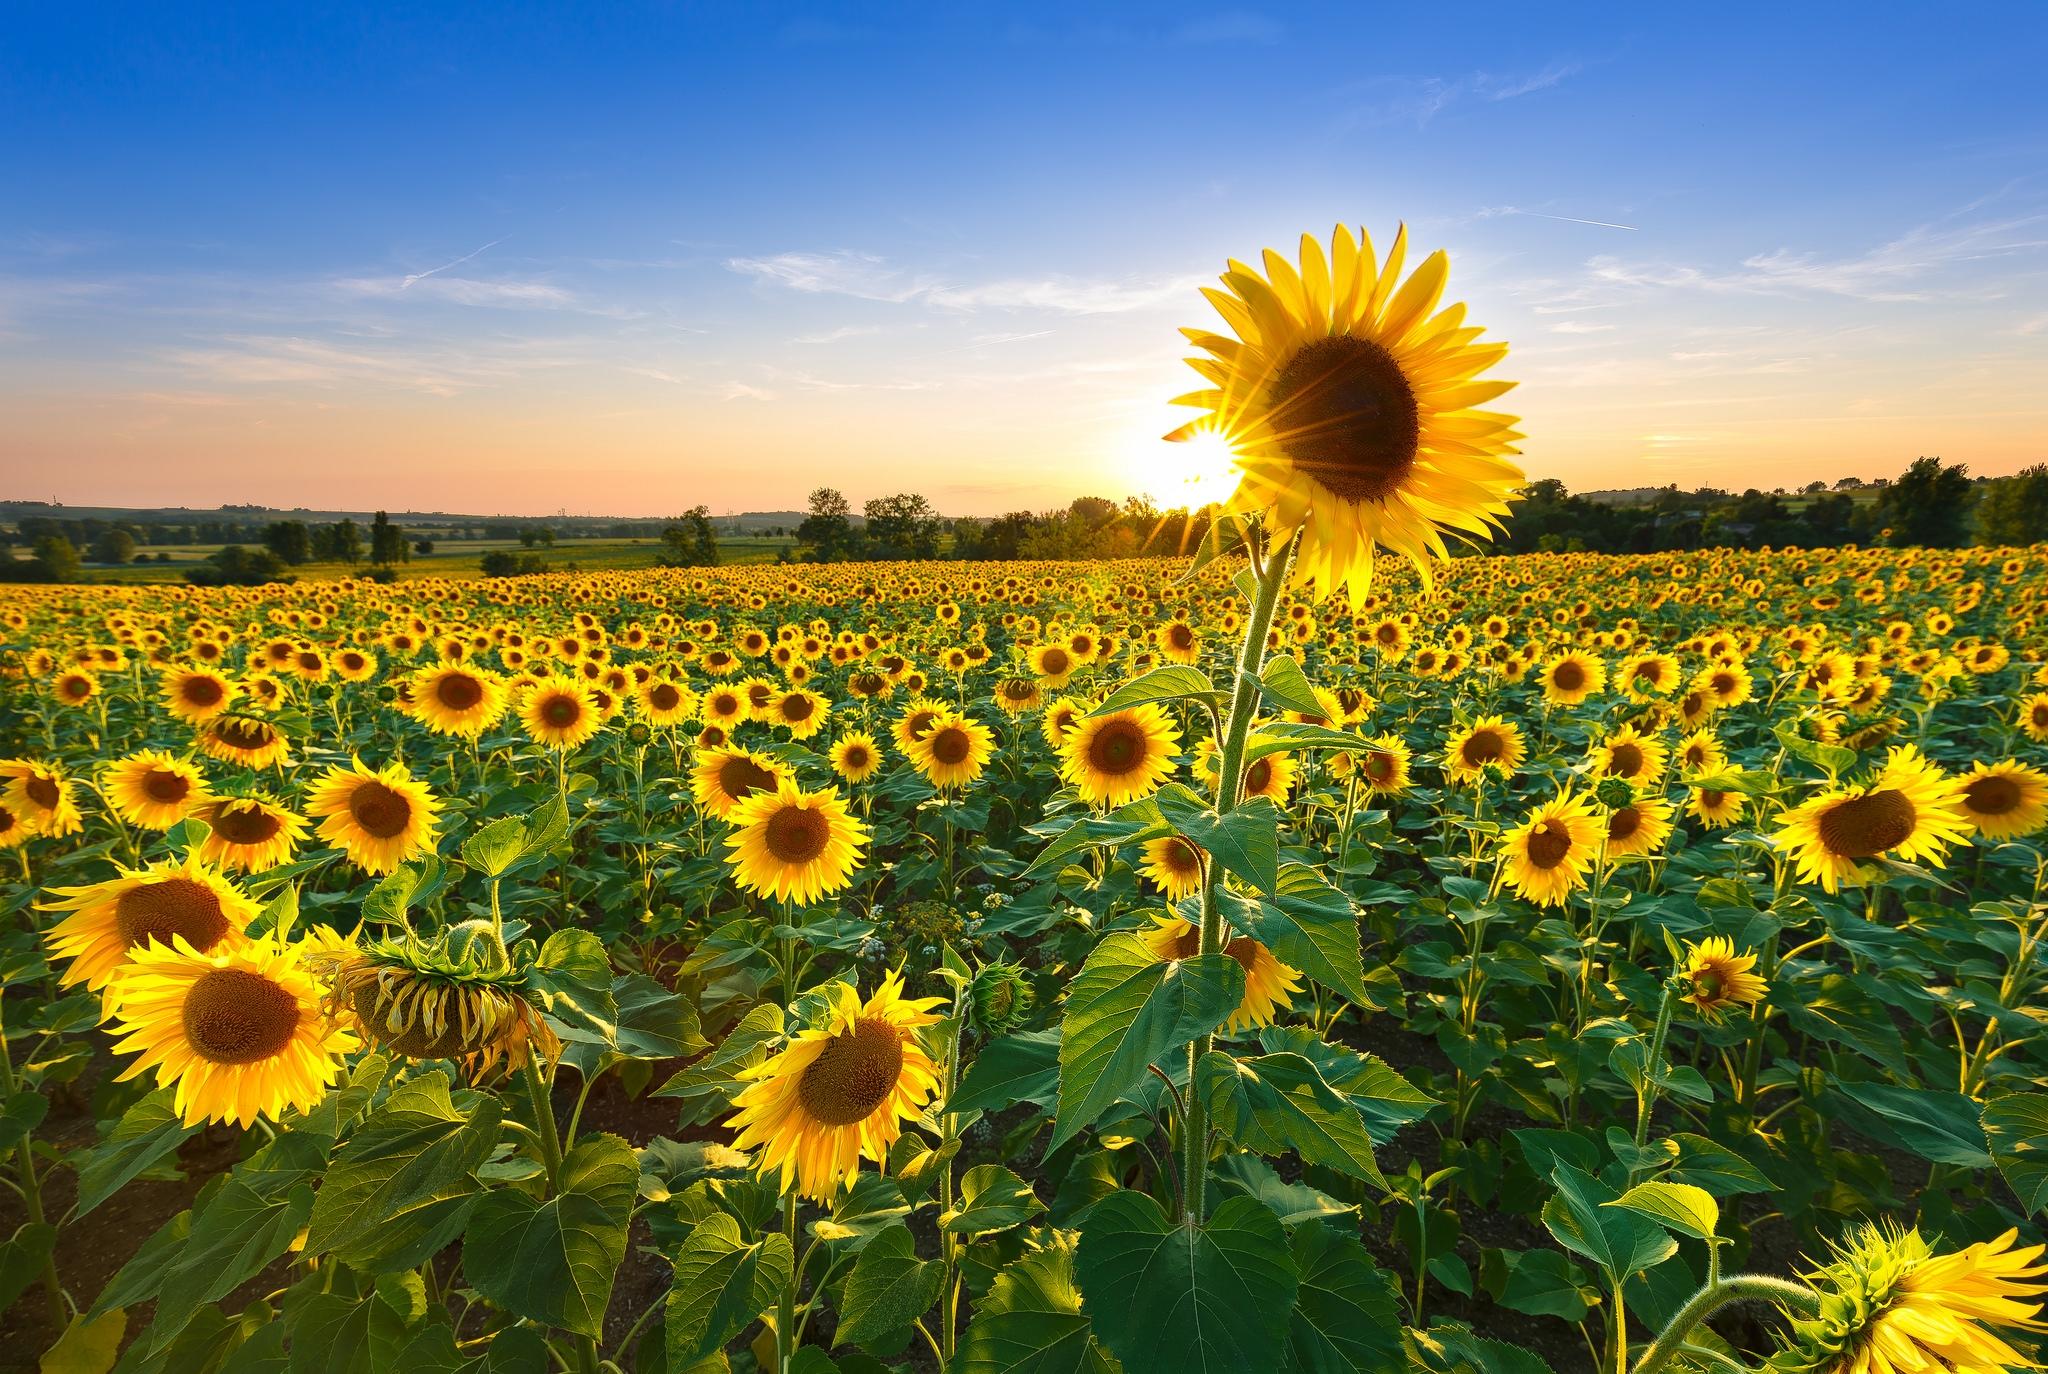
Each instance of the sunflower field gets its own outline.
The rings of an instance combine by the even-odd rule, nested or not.
[[[1501,356],[1442,301],[1441,254],[1414,269],[1343,231],[1224,275],[1188,438],[1223,437],[1241,481],[1193,555],[1095,564],[851,564],[228,588],[83,586],[18,589],[0,609],[0,1014],[0,1289],[6,1361],[76,1374],[311,1371],[1139,1374],[1991,1371],[2036,1367],[2047,1185],[2048,548],[1442,557],[1507,516],[1515,434],[1480,375]]]

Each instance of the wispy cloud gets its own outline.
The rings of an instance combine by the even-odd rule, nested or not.
[[[371,278],[344,278],[334,281],[334,288],[346,295],[368,299],[429,298],[458,305],[509,308],[569,308],[578,302],[573,293],[549,283],[523,280],[490,280],[420,274],[399,279]]]
[[[197,346],[165,349],[160,360],[188,374],[214,384],[338,386],[364,384],[446,397],[478,387],[501,384],[522,376],[574,365],[583,359],[546,341],[514,341],[491,353],[403,340],[358,337],[346,343],[302,335],[229,334]]]
[[[1484,207],[1474,215],[1474,219],[1487,219],[1504,217],[1529,217],[1587,226],[1633,232],[1638,232],[1638,226],[1531,210],[1515,206]]]
[[[776,394],[769,390],[739,381],[727,381],[721,389],[722,398],[728,401],[748,400],[755,401],[773,401]]]
[[[841,341],[850,338],[876,335],[881,332],[878,326],[854,326],[848,325],[820,332],[796,336],[790,342],[802,345],[823,345]]]
[[[1378,76],[1343,87],[1337,96],[1346,109],[1341,122],[1353,126],[1413,125],[1422,128],[1449,106],[1466,101],[1503,102],[1557,87],[1583,69],[1577,62],[1553,62],[1535,73],[1506,75],[1477,71],[1457,77],[1399,75]]]
[[[831,252],[790,252],[764,257],[729,258],[728,270],[788,289],[893,303],[919,302],[947,310],[1035,310],[1078,315],[1113,314],[1152,307],[1184,297],[1204,277],[1194,276],[1144,280],[1087,279],[1058,275],[1001,279],[977,284],[950,283],[931,274],[906,271],[873,254],[839,251]]]
[[[422,272],[406,275],[399,284],[401,290],[411,287],[417,282],[433,276],[472,260],[503,241],[501,237],[449,262]]]

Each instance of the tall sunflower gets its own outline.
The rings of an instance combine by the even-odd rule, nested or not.
[[[308,815],[321,820],[319,835],[346,852],[351,861],[371,875],[384,875],[433,846],[440,804],[426,784],[415,780],[402,762],[394,761],[381,769],[371,769],[355,758],[350,767],[331,767],[312,787],[305,802]]]
[[[1618,777],[1640,785],[1652,782],[1662,775],[1668,756],[1665,744],[1641,733],[1632,725],[1623,725],[1593,749],[1593,762],[1599,776]]]
[[[1169,902],[1177,902],[1199,891],[1205,870],[1205,855],[1198,845],[1178,835],[1168,835],[1148,841],[1142,847],[1140,870],[1165,896]]]
[[[2028,836],[2048,825],[2048,774],[2010,758],[1998,764],[1977,763],[1958,780],[1961,790],[1961,810],[1976,831],[1990,838],[2003,840]]]
[[[342,1067],[342,1056],[358,1045],[354,1035],[326,1020],[313,978],[295,949],[263,941],[203,954],[179,937],[170,944],[137,947],[108,987],[107,1002],[116,1052],[138,1056],[120,1076],[123,1081],[151,1071],[160,1085],[175,1087],[174,1105],[187,1127],[206,1121],[234,1121],[247,1129],[260,1117],[278,1119],[287,1107],[305,1111],[317,1106]]]
[[[1444,768],[1453,783],[1478,782],[1490,771],[1501,777],[1511,777],[1519,769],[1524,753],[1523,737],[1517,724],[1496,714],[1479,718],[1453,732],[1447,744]]]
[[[737,803],[726,818],[734,829],[726,842],[731,852],[727,857],[742,888],[757,894],[804,905],[850,886],[869,836],[868,827],[850,814],[845,801],[831,790],[804,791],[787,778],[773,791],[762,790]]]
[[[665,678],[652,678],[638,686],[635,696],[641,716],[651,725],[666,726],[678,724],[689,719],[697,708],[696,694],[683,683]]]
[[[1115,807],[1156,791],[1173,770],[1173,760],[1180,746],[1180,734],[1170,718],[1157,704],[1148,702],[1120,711],[1081,718],[1061,747],[1061,776],[1074,787],[1084,802]]]
[[[1279,1012],[1291,1008],[1291,995],[1302,988],[1298,971],[1278,959],[1263,943],[1246,935],[1230,935],[1221,951],[1236,960],[1245,972],[1245,993],[1222,1029],[1228,1035],[1247,1028],[1273,1024]],[[1139,934],[1158,960],[1173,962],[1196,956],[1200,950],[1200,928],[1174,915],[1155,914],[1152,925]]]
[[[691,779],[693,797],[700,809],[716,819],[729,819],[735,807],[749,797],[763,792],[772,793],[793,776],[788,767],[778,760],[748,750],[728,747],[701,750],[692,770]]]
[[[519,716],[523,729],[530,739],[549,748],[561,750],[574,749],[590,739],[602,724],[602,712],[590,685],[577,678],[565,676],[549,676],[541,679],[525,692],[519,708]]]
[[[215,796],[193,807],[190,814],[210,828],[198,851],[201,859],[241,873],[261,872],[289,861],[308,831],[304,819],[267,796]]]
[[[850,731],[834,742],[829,753],[829,761],[835,773],[851,785],[866,781],[881,768],[882,755],[879,745],[872,735],[864,731]]]
[[[117,877],[81,887],[48,889],[56,899],[44,909],[69,913],[45,934],[52,958],[68,962],[58,981],[66,987],[81,983],[91,990],[100,990],[137,947],[180,939],[203,954],[242,944],[246,929],[260,908],[221,873],[190,854],[181,860],[161,862],[144,869],[120,868]]]
[[[1709,829],[1719,829],[1735,824],[1743,817],[1746,807],[1745,798],[1739,793],[1695,786],[1690,789],[1687,811]]]
[[[939,1069],[919,1043],[915,1031],[938,1021],[939,998],[905,999],[901,978],[893,972],[864,1004],[850,985],[837,983],[822,1025],[797,1031],[782,1050],[740,1076],[752,1080],[736,1099],[737,1114],[726,1124],[736,1131],[735,1148],[758,1150],[757,1168],[763,1176],[775,1175],[785,1194],[793,1186],[807,1197],[828,1202],[856,1174],[861,1158],[884,1161],[906,1118],[918,1116],[939,1084]]]
[[[101,787],[113,808],[126,822],[150,830],[165,830],[182,820],[193,805],[210,798],[203,773],[196,765],[160,750],[140,750],[108,765],[101,777]]]
[[[1498,844],[1506,860],[1505,877],[1521,897],[1542,906],[1560,905],[1586,884],[1586,876],[1596,858],[1602,841],[1602,826],[1584,795],[1564,795],[1534,807],[1520,824],[1502,835]]]
[[[0,763],[0,801],[34,833],[59,838],[77,833],[84,823],[74,795],[74,782],[58,768],[29,759],[11,759]]]
[[[979,779],[994,751],[993,731],[958,711],[941,710],[923,733],[912,738],[905,748],[912,765],[937,788],[964,787]]]
[[[1882,857],[1940,864],[1948,848],[1966,838],[1970,823],[1964,812],[1961,786],[1908,745],[1893,749],[1876,777],[1862,785],[1832,787],[1780,815],[1774,841],[1792,852],[1801,881],[1818,882],[1829,892],[1869,880],[1868,861]]]
[[[1552,705],[1574,706],[1601,692],[1605,682],[1605,667],[1599,659],[1575,650],[1558,655],[1546,662],[1541,671],[1541,679],[1545,701]]]
[[[1370,589],[1376,545],[1410,558],[1428,581],[1430,560],[1446,556],[1445,536],[1487,538],[1498,526],[1523,472],[1507,459],[1518,436],[1511,416],[1479,409],[1513,385],[1479,376],[1506,355],[1506,345],[1477,343],[1481,330],[1466,326],[1463,304],[1438,310],[1449,269],[1445,253],[1433,253],[1403,282],[1407,237],[1404,225],[1381,263],[1368,237],[1339,226],[1328,248],[1304,234],[1298,266],[1270,249],[1264,256],[1265,275],[1232,260],[1219,289],[1204,289],[1233,334],[1183,331],[1208,356],[1189,360],[1210,386],[1177,400],[1207,413],[1167,437],[1220,433],[1234,455],[1240,480],[1227,505],[1235,513],[1261,516],[1278,541],[1305,530],[1293,576],[1327,596],[1344,587],[1357,607]]]
[[[164,675],[161,685],[162,697],[166,708],[172,715],[194,726],[203,725],[221,714],[230,707],[237,690],[229,680],[211,668],[193,666],[173,670]]]
[[[435,733],[473,738],[497,723],[507,709],[508,695],[505,683],[497,675],[459,663],[446,663],[420,670],[411,681],[412,714]]]

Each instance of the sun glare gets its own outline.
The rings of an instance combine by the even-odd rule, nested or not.
[[[1206,429],[1179,441],[1149,444],[1145,467],[1160,481],[1159,499],[1168,506],[1185,505],[1192,509],[1227,499],[1237,483],[1238,473],[1231,447],[1222,433]]]

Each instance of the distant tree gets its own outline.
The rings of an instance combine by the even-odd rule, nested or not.
[[[2023,545],[2048,540],[2048,465],[2036,464],[2013,476],[1987,483],[1980,496],[1977,513],[1979,532],[1984,543],[1995,545]]]
[[[1839,478],[1834,482],[1833,487],[1836,491],[1852,490],[1863,486],[1862,479],[1852,476]]]
[[[889,559],[929,559],[937,556],[941,522],[935,509],[920,495],[905,493],[868,501],[864,506],[867,537],[874,557]]]
[[[658,560],[661,566],[676,567],[715,566],[719,563],[719,553],[707,506],[700,504],[667,524],[662,531],[663,553]]]
[[[808,516],[797,526],[796,539],[810,548],[816,561],[835,561],[850,556],[854,546],[850,503],[840,491],[825,486],[811,491],[808,501]]]
[[[430,538],[420,538],[413,543],[413,551],[420,556],[430,556],[435,550],[435,541]]]
[[[545,525],[521,527],[518,536],[522,545],[529,548],[540,547],[552,548],[556,540],[555,530]]]
[[[267,548],[248,549],[238,544],[231,544],[217,551],[200,566],[187,570],[185,577],[194,584],[214,586],[227,585],[253,586],[289,580],[283,560]]]
[[[1967,542],[1971,523],[1971,505],[1975,492],[1964,465],[1945,466],[1938,457],[1921,457],[1885,489],[1877,504],[1878,523],[1891,531],[1890,542],[1896,546],[1959,547]]]
[[[67,583],[83,581],[83,568],[77,548],[62,533],[46,533],[35,538],[32,543],[33,555],[27,560],[0,559],[0,580],[36,583]]]
[[[1800,489],[1804,494],[1817,495],[1827,490],[1827,484],[1819,480],[1813,480]]]
[[[292,566],[303,565],[311,560],[313,549],[312,535],[306,523],[299,520],[276,521],[266,527],[264,541],[267,548],[285,563]]]
[[[403,527],[392,523],[384,510],[375,512],[371,528],[371,562],[377,566],[388,567],[401,562],[409,561],[409,551]]]
[[[340,521],[317,527],[313,533],[312,550],[315,557],[324,561],[338,562],[353,566],[360,561],[363,552],[360,528],[352,519],[345,518]]]
[[[134,558],[137,546],[134,537],[124,528],[114,527],[101,532],[94,540],[92,546],[93,560],[101,564],[124,565]]]
[[[479,560],[480,570],[486,577],[506,577],[535,575],[549,571],[547,562],[540,555],[531,553],[520,554],[507,550],[492,550],[484,553]]]

